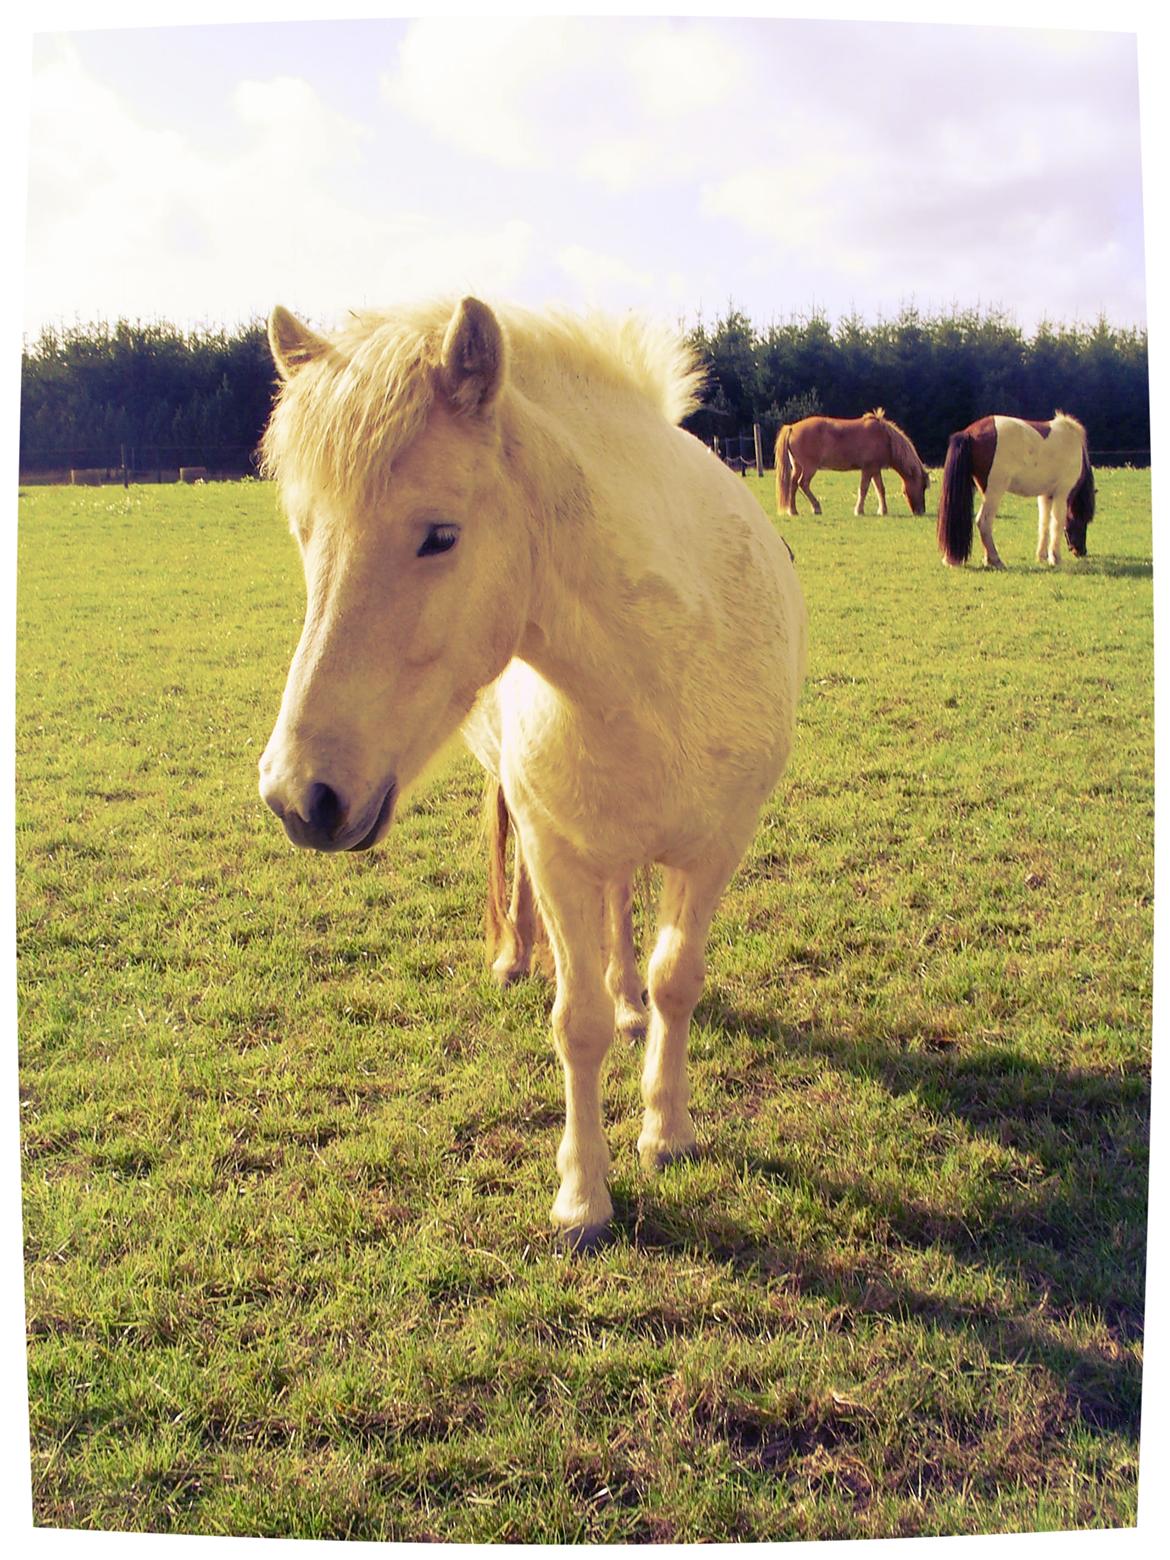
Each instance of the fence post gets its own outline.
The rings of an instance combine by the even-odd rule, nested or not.
[[[124,488],[128,490],[129,482],[129,476],[126,461],[126,448],[123,442],[120,447],[121,471],[122,479]]]
[[[758,477],[762,479],[764,472],[761,437],[761,428],[759,422],[754,422],[753,428],[756,470]]]

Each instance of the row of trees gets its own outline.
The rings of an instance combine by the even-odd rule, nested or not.
[[[231,333],[223,329],[184,331],[170,324],[117,322],[44,329],[23,354],[20,458],[22,471],[118,465],[122,457],[139,466],[207,465],[219,470],[246,472],[252,468],[252,457],[271,408],[274,374],[263,326],[255,324]]]
[[[940,463],[951,431],[990,411],[1045,418],[1058,408],[1079,416],[1089,429],[1091,449],[1102,463],[1147,463],[1150,440],[1146,333],[1098,321],[1091,327],[1043,324],[1028,337],[1003,313],[967,311],[925,316],[912,308],[872,325],[853,315],[834,325],[820,312],[759,329],[733,306],[712,326],[700,322],[688,335],[709,370],[705,404],[687,423],[702,438],[737,433],[760,421],[769,456],[779,424],[816,411],[851,417],[880,404],[911,435],[927,463]],[[20,465],[25,472],[117,464],[158,465],[203,464],[218,470],[247,471],[270,408],[275,378],[262,327],[185,331],[167,324],[120,323],[45,329],[23,354]]]
[[[1088,430],[1091,449],[1108,463],[1148,464],[1150,440],[1147,333],[1112,327],[1103,317],[1090,327],[1043,324],[1029,337],[1003,312],[953,311],[928,317],[906,307],[895,319],[869,324],[852,315],[834,326],[820,313],[757,330],[742,312],[732,308],[711,327],[699,323],[690,339],[710,368],[706,404],[689,422],[699,436],[736,432],[758,420],[770,453],[779,425],[816,412],[853,417],[880,405],[911,436],[927,464],[941,464],[950,433],[991,412],[1047,419],[1058,409],[1079,417]]]

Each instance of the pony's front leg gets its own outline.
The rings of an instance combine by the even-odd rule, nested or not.
[[[880,467],[874,474],[874,485],[878,496],[879,506],[877,512],[879,516],[887,516],[888,512],[887,501]]]
[[[1041,495],[1038,499],[1039,523],[1038,530],[1037,561],[1056,568],[1061,562],[1061,516],[1067,512],[1068,495],[1058,493],[1052,496]]]
[[[605,983],[602,946],[604,888],[567,849],[525,838],[525,854],[555,959],[556,993],[552,1013],[553,1039],[564,1073],[566,1122],[556,1161],[561,1180],[551,1214],[553,1224],[574,1249],[594,1242],[608,1224],[613,1210],[606,1183],[610,1158],[602,1124],[601,1067],[614,1034],[614,1004]]]
[[[650,1018],[642,1078],[644,1120],[637,1146],[644,1168],[656,1169],[695,1150],[696,1137],[689,1109],[689,1086],[686,1069],[686,1049],[691,1018],[705,978],[705,947],[714,910],[740,856],[720,853],[719,857],[696,870],[665,869],[658,936],[648,970]]]
[[[613,1001],[616,1031],[631,1045],[642,1039],[646,1034],[647,1014],[633,936],[632,912],[633,882],[629,878],[609,883],[606,890],[606,941],[608,952],[606,983]]]
[[[871,470],[862,468],[859,484],[858,496],[854,512],[855,516],[863,516],[865,503],[872,476]]]

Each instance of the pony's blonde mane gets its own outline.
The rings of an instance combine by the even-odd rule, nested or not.
[[[265,475],[339,493],[363,490],[421,431],[436,395],[444,336],[456,304],[441,300],[404,312],[355,314],[322,352],[284,382],[261,446],[261,469]],[[672,332],[636,318],[545,316],[511,308],[495,311],[508,345],[508,379],[523,393],[552,409],[583,377],[647,399],[675,424],[697,406],[703,374],[692,351]]]
[[[890,436],[891,457],[900,470],[906,468],[912,471],[922,468],[923,464],[911,439],[899,426],[886,416],[884,408],[878,407],[865,414],[865,419],[880,420]]]

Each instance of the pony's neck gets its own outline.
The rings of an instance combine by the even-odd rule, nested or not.
[[[912,456],[909,449],[887,423],[887,432],[890,463],[893,468],[904,481],[918,478],[922,464]]]
[[[586,475],[556,423],[529,402],[520,436],[504,440],[511,450],[510,463],[531,520],[531,586],[527,617],[515,654],[533,667],[562,697],[579,709],[605,717],[615,703],[615,689],[630,685],[630,657],[637,654],[640,628],[630,615],[629,584],[602,524]]]

